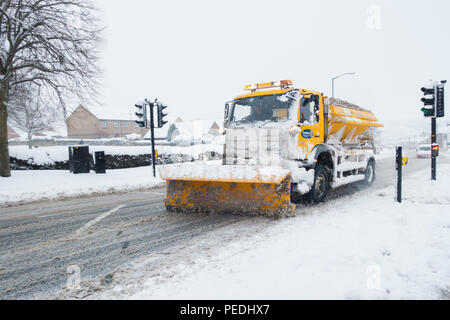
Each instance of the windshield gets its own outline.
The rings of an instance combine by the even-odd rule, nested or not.
[[[271,121],[275,122],[288,120],[290,118],[296,118],[297,114],[297,108],[290,109],[298,104],[298,90],[294,90],[283,94],[275,95],[269,95],[252,97],[235,100],[232,105],[230,115],[230,123],[250,123],[262,121]],[[289,113],[296,113],[292,115]]]
[[[430,151],[431,149],[431,147],[427,146],[421,146],[419,150],[422,151]]]

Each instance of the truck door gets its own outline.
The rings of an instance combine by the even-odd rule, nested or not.
[[[322,115],[323,105],[323,100],[321,96],[317,94],[305,94],[300,98],[300,103],[299,124],[302,132],[299,134],[298,145],[304,150],[305,159],[307,159],[310,153],[316,145],[324,143],[323,119]]]

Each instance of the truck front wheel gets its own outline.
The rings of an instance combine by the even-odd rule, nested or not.
[[[314,181],[313,185],[308,195],[308,199],[310,202],[317,203],[324,201],[330,189],[330,176],[329,171],[327,167],[323,165],[318,165],[315,170]]]

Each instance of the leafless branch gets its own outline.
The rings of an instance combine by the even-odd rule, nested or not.
[[[19,105],[17,101],[26,99],[22,95],[26,92],[30,94],[35,94],[34,88],[40,88],[39,96],[47,95],[47,103],[55,103],[66,117],[66,104],[71,101],[84,102],[91,102],[96,100],[100,71],[98,67],[98,48],[102,31],[97,18],[93,0],[0,0],[0,177],[10,177],[7,132],[7,125],[8,113],[14,114]],[[17,90],[27,86],[30,90],[25,91]],[[8,100],[17,102],[8,104]],[[37,97],[30,96],[31,101]],[[33,109],[37,114],[40,110]]]

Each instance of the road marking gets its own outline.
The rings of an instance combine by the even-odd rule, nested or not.
[[[100,221],[112,214],[116,212],[122,208],[126,206],[125,205],[121,205],[109,211],[102,214],[96,218],[92,220],[87,223],[82,227],[76,231],[75,235],[78,236],[80,235],[87,230]]]
[[[40,216],[37,218],[44,218],[56,216],[58,215],[43,215],[45,216]]]
[[[68,213],[66,212],[64,213],[57,213],[49,215],[38,216],[38,218],[44,218],[53,217],[57,217],[62,215],[66,215]]]

